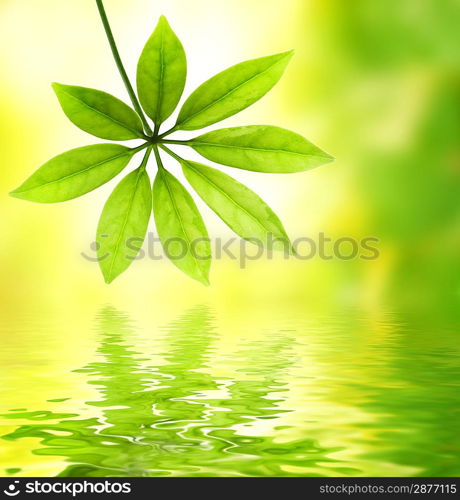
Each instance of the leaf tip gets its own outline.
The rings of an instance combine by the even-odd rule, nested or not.
[[[200,274],[195,274],[195,279],[205,286],[208,287],[210,286],[210,282],[208,274],[207,273],[206,275],[204,270],[202,270],[198,273]]]
[[[111,266],[104,265],[104,263],[108,254],[103,255],[105,254],[98,253],[97,257],[98,257],[99,268],[100,268],[104,281],[107,285],[111,284],[117,276],[112,273]],[[96,241],[100,241],[97,238]]]
[[[24,196],[24,191],[22,190],[20,185],[19,187],[9,192],[8,195],[14,198],[19,199],[23,199],[27,200],[27,197]]]
[[[116,276],[115,276],[111,274],[107,274],[103,272],[103,275],[105,284],[109,285],[110,284],[115,280]]]
[[[55,92],[56,92],[62,88],[63,86],[63,85],[57,82],[53,82],[52,81],[51,86]]]
[[[295,50],[293,49],[286,51],[280,54],[281,56],[289,61],[295,54]]]
[[[168,27],[170,26],[168,21],[165,15],[161,15],[158,22],[158,27]]]
[[[322,164],[327,164],[335,161],[336,159],[335,157],[323,151],[322,154],[323,159],[324,157],[324,163]]]
[[[200,281],[204,286],[208,287],[210,286],[210,282],[208,278],[207,277],[203,277]]]

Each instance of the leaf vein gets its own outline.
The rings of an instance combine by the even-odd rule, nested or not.
[[[264,225],[256,216],[252,214],[235,200],[219,186],[214,182],[195,168],[188,163],[186,164],[196,173],[200,176],[206,181],[213,186],[226,197],[235,205],[238,207],[257,223],[264,231],[269,231],[269,228]]]
[[[107,119],[113,122],[121,127],[130,131],[134,133],[137,137],[141,137],[139,130],[137,130],[120,121],[98,109],[90,105],[81,99],[73,95],[67,91],[63,90],[67,95],[80,103],[84,106]]]
[[[329,157],[326,155],[310,154],[306,153],[302,153],[281,149],[276,149],[262,148],[247,146],[240,146],[230,145],[215,143],[201,142],[192,140],[191,143],[193,148],[196,145],[206,147],[217,147],[227,149],[240,149],[244,150],[265,152],[269,153],[273,152],[278,153],[283,153],[297,156],[317,158],[322,158],[326,159]]]
[[[191,247],[191,241],[189,236],[184,226],[182,218],[180,214],[173,194],[171,190],[166,176],[162,173],[164,181],[175,212],[180,224],[181,228],[186,240],[189,250]],[[197,269],[202,276],[205,277],[202,272],[200,267],[198,265],[193,253],[189,252],[194,262]]]
[[[164,77],[164,26],[161,31],[160,57],[160,75],[158,91],[157,107],[155,117],[155,123],[156,127],[160,127],[160,120],[162,101],[163,97]]]
[[[137,177],[135,186],[132,192],[132,196],[131,196],[129,205],[123,223],[120,233],[115,246],[115,250],[111,262],[108,275],[109,279],[111,278],[114,264],[119,251],[122,237],[127,225],[137,191],[140,179],[144,171],[140,169]]]
[[[43,186],[48,185],[68,179],[80,174],[84,173],[94,168],[96,168],[108,162],[113,161],[124,156],[132,153],[131,149],[130,151],[124,152],[91,165],[84,169],[65,176],[59,178],[52,181],[45,182],[39,185],[25,190],[17,191],[15,192],[21,193],[25,193],[36,189]]]
[[[198,115],[206,111],[216,105],[224,99],[235,92],[240,88],[255,79],[264,74],[271,69],[281,61],[278,60],[263,71],[256,74],[241,83],[220,97],[216,100],[210,103],[206,106],[197,111],[193,114],[189,116],[186,120],[179,123],[176,125],[182,125],[190,121]]]

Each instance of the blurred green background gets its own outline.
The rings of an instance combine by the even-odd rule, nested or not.
[[[96,264],[86,262],[79,256],[93,241],[97,217],[114,183],[79,200],[57,206],[39,206],[10,199],[6,194],[48,158],[70,148],[95,141],[66,121],[49,86],[52,80],[104,89],[127,100],[117,74],[93,2],[17,2],[1,0],[2,115],[1,132],[3,167],[0,172],[2,217],[1,272],[5,284],[3,303],[22,303],[24,294],[37,302],[60,301],[64,296],[86,301],[88,287],[96,298],[133,296],[176,297],[177,289],[204,297],[261,293],[274,302],[289,294],[289,299],[381,302],[387,299],[416,307],[456,305],[459,295],[459,178],[460,174],[459,133],[459,75],[458,26],[460,6],[458,0],[322,1],[289,0],[281,7],[277,1],[193,2],[137,2],[107,1],[107,6],[125,63],[132,76],[139,52],[161,12],[167,14],[186,47],[190,65],[186,94],[212,74],[241,60],[294,47],[296,55],[282,82],[262,101],[224,124],[273,123],[298,131],[338,158],[334,163],[309,173],[290,176],[265,176],[237,171],[234,175],[249,184],[275,207],[292,236],[316,236],[321,231],[334,238],[374,236],[380,239],[381,258],[375,262],[352,261],[258,262],[241,272],[235,262],[215,262],[211,290],[204,290],[181,275],[168,263],[140,262],[108,289],[102,282]],[[231,233],[202,206],[212,235],[225,237]]]
[[[296,53],[282,81],[260,103],[224,122],[225,126],[249,124],[274,124],[299,132],[336,158],[335,162],[310,172],[281,176],[225,170],[254,189],[277,211],[291,237],[326,235],[332,238],[373,236],[379,239],[380,256],[376,261],[350,260],[259,260],[240,270],[237,262],[225,259],[214,262],[209,289],[193,282],[167,261],[140,260],[110,286],[104,284],[97,265],[82,258],[80,252],[88,252],[102,207],[115,182],[80,199],[58,205],[43,206],[11,199],[7,194],[50,157],[68,149],[96,141],[66,121],[49,84],[54,81],[103,89],[128,101],[114,65],[93,0],[23,2],[0,0],[0,63],[2,67],[0,133],[2,166],[0,173],[1,238],[0,243],[0,303],[5,346],[1,367],[10,392],[2,403],[5,411],[24,406],[42,408],[49,392],[68,391],[85,401],[86,391],[67,371],[83,366],[96,352],[91,321],[107,303],[126,312],[148,331],[154,331],[197,304],[206,304],[214,310],[224,338],[244,329],[249,338],[283,318],[340,317],[351,308],[364,318],[368,335],[378,343],[388,331],[379,323],[389,311],[400,311],[396,329],[405,340],[386,357],[408,361],[394,377],[414,388],[421,380],[404,380],[415,366],[429,366],[434,375],[423,380],[423,387],[459,386],[458,372],[450,363],[458,359],[458,317],[460,294],[460,0],[233,0],[228,2],[171,0],[107,0],[105,4],[128,72],[133,76],[138,56],[160,14],[165,14],[187,50],[189,73],[185,96],[211,75],[239,61],[294,48]],[[404,433],[429,419],[434,446],[432,459],[401,453],[401,470],[381,465],[399,461],[398,451],[371,466],[353,465],[356,474],[417,474],[425,459],[433,465],[426,474],[458,474],[453,462],[460,452],[454,438],[434,432],[443,415],[458,416],[458,399],[453,391],[446,394],[447,413],[423,391],[415,397],[420,413],[408,416]],[[226,237],[232,233],[200,202],[211,235]],[[330,330],[360,336],[356,343],[366,342],[359,319],[353,314],[347,326]],[[404,412],[385,392],[389,406],[360,408],[378,414]],[[379,386],[389,373],[364,371],[363,383]],[[32,460],[37,474],[58,473],[60,465],[43,466],[42,458]],[[404,324],[421,343],[411,352]],[[17,443],[7,454],[5,468],[20,452]],[[306,412],[306,400],[298,396],[292,408]],[[440,450],[451,441],[450,459],[439,459]],[[326,371],[334,381],[334,365],[343,354],[340,350]],[[362,368],[354,357],[348,368],[359,377]],[[23,445],[24,462],[29,463],[32,445]],[[31,376],[40,378],[40,390],[30,388]],[[437,366],[436,356],[456,356]],[[47,317],[64,328],[48,328]],[[355,345],[341,344],[345,352],[353,352]],[[369,363],[379,365],[378,351]],[[333,342],[325,326],[325,343]],[[174,163],[167,163],[173,172],[180,173]],[[45,344],[35,345],[36,334]],[[426,348],[434,358],[425,359]]]

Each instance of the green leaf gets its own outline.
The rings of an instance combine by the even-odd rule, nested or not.
[[[153,187],[153,207],[156,226],[161,241],[166,254],[178,268],[190,276],[206,285],[209,285],[209,272],[211,261],[211,253],[208,235],[203,220],[191,196],[178,180],[160,166]]]
[[[10,193],[14,197],[31,201],[45,203],[61,202],[75,198],[94,190],[114,177],[128,164],[131,158],[140,148],[132,149],[116,144],[98,144],[74,149],[53,158],[42,166],[18,188]]]
[[[333,161],[332,157],[300,135],[285,129],[273,126],[266,126],[262,125],[230,128],[213,131],[189,141],[189,145],[207,159],[221,164],[247,170],[272,173],[290,173],[304,171]]]
[[[116,187],[108,199],[104,207],[97,230],[98,256],[100,266],[106,283],[110,283],[130,266],[135,259],[145,238],[152,209],[152,192],[149,178],[144,167],[140,167],[127,175]]]
[[[128,140],[143,137],[143,128],[139,117],[133,109],[117,98],[105,92],[89,88],[52,83],[52,86],[67,117],[79,128],[97,137],[110,140]]]
[[[147,42],[138,62],[137,73],[137,87],[140,101],[147,114],[155,123],[157,127],[172,114],[180,99],[184,89],[186,79],[187,67],[185,51],[181,43],[167,22],[166,18],[162,15],[154,32]]]
[[[189,130],[200,129],[229,117],[248,107],[261,98],[278,82],[294,52],[292,51],[251,60],[235,65],[216,75],[201,85],[198,89],[194,91],[184,104],[177,120],[176,129]]]
[[[280,220],[270,207],[254,192],[231,177],[215,169],[195,162],[184,160],[181,162],[184,174],[194,189],[210,208],[238,235],[247,240],[269,248],[284,250],[291,250],[289,239]]]

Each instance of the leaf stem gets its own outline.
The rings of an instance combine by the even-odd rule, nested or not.
[[[146,142],[142,144],[141,145],[131,149],[134,155],[135,154],[150,146],[150,143],[148,142]]]
[[[186,146],[190,145],[191,141],[172,140],[164,140],[160,139],[160,144],[167,144],[178,145],[182,145]]]
[[[158,146],[155,144],[153,147],[154,152],[158,167],[158,168],[160,171],[165,170],[159,152]]]
[[[169,135],[178,129],[176,124],[175,126],[168,130],[162,134],[158,136],[158,139],[161,139]]]
[[[97,7],[103,24],[110,47],[116,64],[132,103],[142,122],[146,133],[148,136],[152,136],[152,131],[148,123],[135,93],[125,70],[120,56],[117,47],[105,10],[103,3],[103,0],[96,0]]]
[[[145,170],[153,147],[149,146],[146,151],[144,157],[140,166],[140,169]]]
[[[180,163],[181,162],[185,160],[179,156],[167,147],[162,144],[160,144],[160,147],[167,153],[175,159]]]

